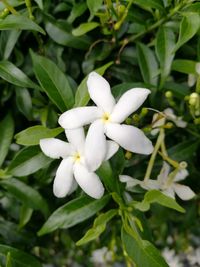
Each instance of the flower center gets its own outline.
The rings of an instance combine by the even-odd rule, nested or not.
[[[75,162],[77,163],[80,162],[81,158],[81,156],[79,152],[76,152],[73,157]]]
[[[110,121],[110,114],[108,113],[104,113],[101,119],[102,119],[104,123],[106,123]]]

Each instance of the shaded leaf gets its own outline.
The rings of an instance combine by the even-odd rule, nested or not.
[[[79,36],[83,35],[88,32],[94,29],[100,25],[99,23],[95,22],[87,22],[89,23],[84,23],[80,24],[77,28],[72,31],[72,34],[75,36]]]

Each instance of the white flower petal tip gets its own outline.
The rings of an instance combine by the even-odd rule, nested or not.
[[[40,140],[40,147],[44,154],[49,157],[52,158],[56,159],[60,158],[64,158],[68,156],[71,153],[72,147],[70,144],[58,139],[54,138],[46,138]]]
[[[149,89],[143,88],[134,88],[129,90],[123,94],[114,108],[111,116],[111,120],[114,122],[120,123],[124,121],[124,120],[141,106],[151,92]]]
[[[64,159],[60,164],[57,170],[53,185],[53,192],[56,197],[61,198],[65,197],[72,189],[73,185],[73,170],[72,165],[73,167],[73,162],[71,158],[66,158],[68,159]]]
[[[194,196],[195,198],[195,194],[190,188],[190,187],[184,185],[178,184],[175,183],[174,185],[174,189],[177,195],[183,200],[188,201],[186,200],[191,200]]]
[[[59,117],[58,123],[65,129],[70,129],[79,128],[92,122],[101,116],[101,113],[100,113],[98,108],[96,107],[78,107],[65,112]]]
[[[110,86],[109,84],[102,76],[95,72],[91,72],[88,77],[87,81],[88,91],[92,100],[93,100],[95,104],[105,112],[111,112],[115,104],[115,100],[111,93]]]
[[[106,142],[107,146],[107,150],[105,158],[105,161],[109,160],[118,150],[119,148],[119,146],[116,142],[112,141],[108,141]]]
[[[78,164],[74,166],[74,175],[77,182],[84,192],[90,196],[91,197],[97,199],[99,199],[103,196],[104,192],[104,188],[98,176],[93,172],[89,172],[83,165],[79,164]]]

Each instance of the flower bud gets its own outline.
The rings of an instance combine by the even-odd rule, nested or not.
[[[129,160],[130,158],[131,160],[132,155],[133,154],[129,151],[126,151],[125,156],[125,158]]]
[[[166,98],[172,98],[173,96],[172,92],[171,91],[167,91],[165,94]]]
[[[196,106],[199,96],[196,92],[193,92],[189,97],[189,104],[192,106]]]
[[[174,123],[168,122],[164,125],[164,128],[169,129],[173,128],[174,125],[172,124]]]
[[[183,161],[179,163],[179,167],[182,169],[188,168],[186,167],[188,166],[187,162]]]
[[[146,108],[142,108],[140,115],[143,117],[147,115],[148,111],[148,109]]]

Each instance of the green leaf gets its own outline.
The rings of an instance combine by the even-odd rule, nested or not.
[[[0,77],[10,83],[20,87],[39,89],[40,91],[40,87],[36,84],[32,82],[26,74],[25,74],[18,68],[12,63],[8,61],[4,60],[2,61],[0,61]]]
[[[26,129],[20,132],[15,135],[16,141],[16,143],[27,146],[38,145],[40,141],[40,139],[47,138],[52,138],[64,131],[61,127],[56,128],[52,129],[49,129],[44,126],[40,125],[36,125],[38,126],[33,126]]]
[[[184,18],[183,16],[180,26],[179,35],[178,41],[175,47],[174,52],[178,50],[181,46],[191,39],[197,32],[200,26],[200,17],[198,13],[197,13],[189,12],[191,13],[187,13],[183,14]]]
[[[133,2],[139,5],[143,8],[143,7],[147,8],[146,7],[158,9],[163,10],[164,8],[162,0],[136,0]]]
[[[88,32],[94,29],[100,25],[99,23],[95,22],[87,22],[89,23],[84,23],[80,24],[77,28],[72,31],[72,34],[75,36],[79,36],[83,35]]]
[[[157,85],[158,77],[158,64],[156,60],[155,56],[153,52],[149,47],[141,43],[137,45],[138,57],[138,61],[139,65],[143,78],[145,82],[153,85]]]
[[[67,78],[62,71],[58,68],[54,62],[44,57],[37,55],[31,51],[31,55],[33,63],[34,71],[39,82],[41,86],[53,103],[62,111],[66,111],[66,109],[70,109],[73,105],[74,102],[74,98],[73,93],[68,80]]]
[[[40,236],[46,234],[55,230],[59,228],[64,229],[66,229],[86,220],[87,219],[91,217],[104,207],[107,203],[109,201],[110,197],[111,196],[107,195],[102,198],[98,200],[95,200],[85,196],[75,199],[69,202],[58,209],[49,217],[47,221],[39,231],[38,234]]]
[[[11,14],[6,17],[7,18],[1,19],[0,20],[0,30],[14,30],[12,29],[21,30],[28,30],[37,31],[45,35],[45,31],[38,25],[35,22],[28,18],[24,16],[20,15],[15,15]]]
[[[82,106],[86,106],[90,99],[90,98],[87,87],[87,83],[88,76],[86,76],[81,83],[78,88],[76,92],[75,99],[75,107]],[[110,62],[97,69],[94,71],[101,75],[103,75],[107,68],[109,68],[113,63],[114,62]]]
[[[72,24],[76,18],[80,16],[87,10],[87,6],[85,2],[81,2],[83,3],[78,3],[74,5],[70,13],[70,15],[67,20],[68,22],[68,23]]]
[[[1,34],[0,44],[2,56],[4,60],[7,60],[10,56],[16,44],[21,33],[21,31],[19,30],[12,30],[8,31],[3,31]]]
[[[178,211],[182,213],[186,211],[172,198],[167,196],[161,192],[157,190],[151,190],[146,193],[142,202],[140,202],[134,205],[136,208],[142,211],[146,211],[149,210],[150,206],[150,204],[155,203],[157,203],[161,205]]]
[[[8,178],[10,179],[5,179],[1,181],[0,180],[0,185],[7,189],[8,192],[10,193],[23,203],[29,207],[35,210],[39,210],[42,211],[45,216],[48,214],[48,206],[46,202],[40,194],[32,187],[17,179],[13,178]]]
[[[199,146],[199,141],[189,140],[182,142],[172,147],[168,150],[169,156],[173,158],[173,159],[178,161],[185,160],[186,160],[192,157],[196,151],[198,146]]]
[[[77,37],[73,36],[73,35],[57,25],[57,24],[49,22],[47,22],[45,28],[48,34],[56,43],[69,47],[75,48],[80,50],[84,50],[89,48],[88,47],[90,46],[90,40],[87,36]]]
[[[190,91],[188,86],[187,85],[173,82],[167,82],[164,84],[164,88],[167,90],[168,90],[172,91],[174,95],[178,98],[182,100],[185,96],[189,94]]]
[[[173,52],[172,52],[175,46],[175,36],[172,30],[166,27],[163,26],[159,28],[159,30],[157,34],[156,43],[156,52],[158,59],[160,63],[161,73],[161,88],[165,80],[168,76],[170,72],[173,59],[175,55]]]
[[[33,211],[33,209],[27,206],[25,205],[27,204],[25,204],[21,206],[20,211],[19,227],[19,229],[23,228],[29,221],[31,218]]]
[[[187,74],[196,74],[196,66],[197,62],[196,61],[181,59],[177,59],[173,61],[172,66],[172,70]]]
[[[12,263],[11,256],[10,252],[7,253],[6,262],[6,267],[12,267]]]
[[[92,18],[95,14],[100,8],[102,5],[103,0],[95,0],[97,1],[91,0],[87,0],[87,5],[90,11],[90,19],[92,19]]]
[[[15,157],[11,162],[7,170],[7,173],[19,177],[26,176],[36,172],[40,169],[46,167],[52,160],[44,155],[41,151],[39,147],[29,147],[23,149],[19,151]]]
[[[27,89],[23,88],[22,90],[17,88],[17,90],[15,90],[16,94],[16,100],[17,106],[20,112],[29,120],[33,119],[32,118],[32,99],[30,93]]]
[[[105,231],[106,227],[106,225],[114,216],[118,214],[118,210],[114,209],[112,209],[105,213],[99,215],[95,220],[92,228],[87,231],[86,234],[75,244],[79,246],[89,242],[95,239],[100,236],[101,233]]]
[[[39,8],[43,10],[43,0],[33,0],[38,4]]]
[[[0,264],[3,264],[2,259],[3,256],[6,259],[8,253],[12,254],[11,255],[13,266],[14,267],[42,267],[42,266],[36,258],[22,251],[12,247],[0,244]]]
[[[14,122],[12,117],[9,112],[5,117],[0,123],[0,167],[3,163],[5,158],[6,158],[10,145],[11,144],[14,132]]]
[[[131,260],[135,263],[137,267],[169,267],[167,263],[165,261],[160,254],[160,253],[149,241],[136,238],[128,233],[122,227],[122,240],[124,247],[124,248],[128,255]]]

